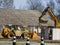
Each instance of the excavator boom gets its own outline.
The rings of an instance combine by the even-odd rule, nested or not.
[[[40,23],[42,22],[40,22],[42,17],[48,12],[52,18],[55,23],[55,28],[58,28],[59,26],[58,26],[58,20],[57,17],[54,14],[51,9],[48,7],[42,12],[42,15],[39,17],[39,21]],[[42,23],[43,23],[43,22]]]

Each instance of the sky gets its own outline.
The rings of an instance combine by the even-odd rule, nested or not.
[[[16,9],[19,9],[19,7],[22,8],[25,4],[26,6],[26,0],[14,0],[14,4]]]
[[[27,5],[27,0],[14,0],[14,4],[16,9],[20,9],[18,8],[22,9],[26,9],[24,7],[28,8]],[[59,2],[60,2],[60,0],[52,0],[54,2],[55,6],[54,14],[55,12],[57,16],[58,15],[57,10],[59,10],[60,8],[60,4],[56,3]],[[47,3],[49,3],[49,1],[52,1],[50,0],[40,0],[42,4],[44,7],[45,9],[47,7]],[[38,1],[39,0],[37,0],[37,1]]]
[[[23,6],[26,6],[27,4],[26,5],[27,1],[28,0],[14,0],[14,4],[17,10],[18,9],[20,8],[18,7],[23,8]],[[48,0],[40,0],[43,2],[41,3],[45,3],[42,5],[46,6],[46,4],[50,1]],[[57,1],[60,2],[59,0]],[[54,0],[56,1],[58,0]]]

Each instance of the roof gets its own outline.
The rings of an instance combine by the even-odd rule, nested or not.
[[[8,25],[9,24],[17,25],[21,25],[25,24],[23,25],[35,26],[39,26],[39,17],[41,14],[39,11],[35,10],[22,10],[14,9],[10,9],[6,8],[8,9],[4,8],[0,8],[0,24]],[[42,18],[49,21],[48,22],[47,24],[42,24],[44,23],[41,24],[40,22],[41,25],[46,26],[50,26],[54,25],[54,22],[50,19],[45,16]]]

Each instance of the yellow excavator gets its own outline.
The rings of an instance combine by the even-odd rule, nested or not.
[[[42,14],[39,18],[39,22],[42,23],[47,23],[49,21],[40,19],[48,12],[52,18],[55,24],[54,23],[55,27],[55,28],[59,28],[58,23],[58,19],[54,14],[50,8],[51,7],[47,7],[42,13]],[[52,38],[52,30],[50,30],[49,37],[50,41]]]
[[[3,28],[2,32],[2,36],[5,38],[13,38],[11,37],[16,36],[16,38],[21,38],[25,39],[25,38],[29,37],[33,39],[36,39],[38,36],[36,32],[31,32],[27,29],[26,29],[23,31],[16,29],[18,30],[12,30],[8,28]]]
[[[45,23],[43,22],[47,23],[47,21],[40,19],[48,12],[52,18],[55,24],[55,28],[56,28],[60,27],[58,25],[58,20],[56,16],[54,14],[50,8],[51,7],[47,7],[42,13],[42,14],[39,18],[39,22],[41,23]]]

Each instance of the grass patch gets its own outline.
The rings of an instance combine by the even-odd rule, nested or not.
[[[27,40],[25,39],[17,39],[18,43],[19,41],[24,42]]]
[[[18,43],[19,41],[23,42],[26,42],[28,40],[26,39],[17,39]],[[30,42],[41,42],[38,40],[30,39]]]
[[[0,41],[12,41],[12,39],[2,38],[0,38]]]
[[[60,40],[44,40],[45,43],[60,43]],[[42,41],[40,39],[34,40],[36,39],[30,39],[30,42],[35,42],[40,43]],[[0,41],[12,41],[12,39],[2,38],[0,38]],[[17,42],[26,42],[27,39],[17,39]]]
[[[60,40],[45,40],[45,43],[60,43]]]
[[[18,42],[22,41],[20,42],[26,42],[28,40],[26,39],[16,39],[17,43]],[[12,41],[12,39],[2,38],[0,38],[0,41]],[[30,39],[30,42],[41,42],[39,40],[41,39],[38,40]]]

